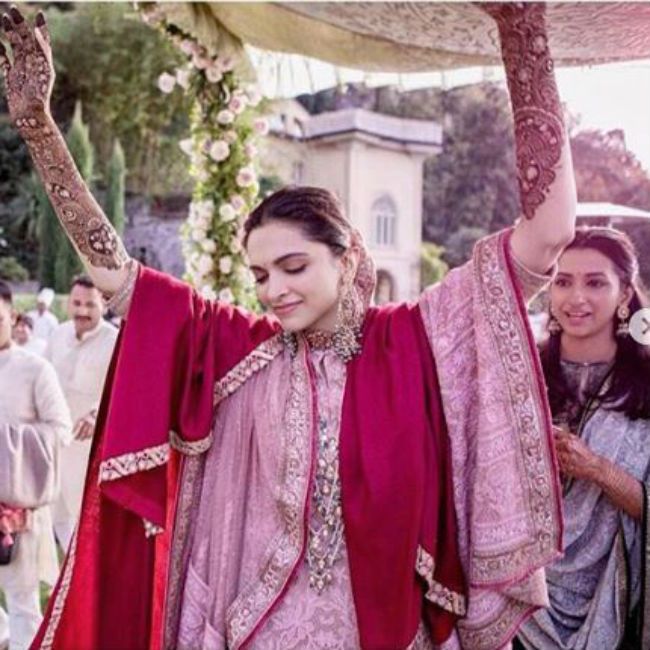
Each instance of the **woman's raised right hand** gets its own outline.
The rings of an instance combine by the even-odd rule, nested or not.
[[[4,46],[0,42],[0,65],[4,73],[6,93],[9,111],[13,122],[19,131],[35,126],[39,119],[45,116],[49,116],[51,95],[55,76],[51,51],[49,34],[43,12],[37,14],[34,27],[30,26],[16,7],[12,6],[8,14],[2,15],[2,30],[11,47],[12,62]]]

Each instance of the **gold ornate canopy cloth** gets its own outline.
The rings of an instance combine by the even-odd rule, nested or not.
[[[321,59],[337,65],[373,71],[394,72],[419,72],[482,65],[500,65],[498,35],[494,21],[472,2],[301,2],[255,3],[173,3],[160,5],[168,18],[194,35],[205,45],[217,49],[232,48],[239,41],[264,49],[299,54]],[[558,65],[582,65],[650,58],[650,3],[573,2],[569,3],[549,3],[547,9],[551,50]]]

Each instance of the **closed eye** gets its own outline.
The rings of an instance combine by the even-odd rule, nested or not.
[[[305,269],[307,265],[305,264],[299,267],[289,269],[285,269],[285,272],[291,274],[298,274],[305,270]]]

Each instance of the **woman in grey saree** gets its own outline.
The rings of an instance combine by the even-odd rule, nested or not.
[[[628,318],[646,303],[638,282],[638,261],[632,244],[625,234],[610,228],[588,228],[578,230],[574,241],[563,254],[550,293],[551,315],[548,340],[542,350],[542,359],[556,431],[556,446],[563,478],[563,496],[565,523],[564,557],[546,570],[550,607],[537,612],[521,629],[518,642],[528,650],[625,650],[650,648],[650,581],[647,574],[650,545],[648,533],[648,487],[650,483],[650,348],[635,341],[629,332]]]

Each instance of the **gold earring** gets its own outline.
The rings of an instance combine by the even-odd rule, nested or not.
[[[622,303],[617,309],[616,314],[619,320],[616,331],[616,336],[620,338],[626,338],[629,334],[629,322],[630,310],[628,306]]]
[[[344,279],[340,298],[336,322],[333,337],[333,347],[337,354],[344,362],[348,362],[361,351],[361,329],[364,313],[363,304],[352,280]]]

